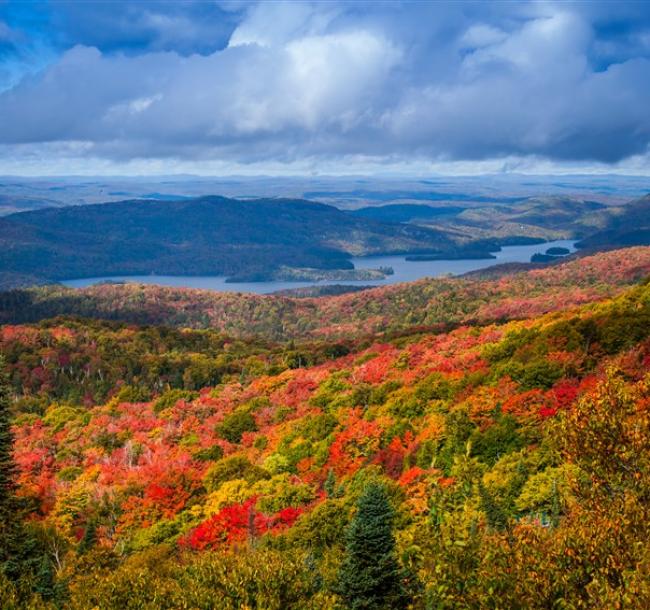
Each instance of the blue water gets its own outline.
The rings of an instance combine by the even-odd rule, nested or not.
[[[556,246],[568,248],[573,253],[575,240],[559,240],[543,244],[503,247],[501,251],[494,253],[495,259],[468,260],[406,261],[404,255],[357,257],[351,259],[357,269],[385,267],[392,267],[395,273],[383,280],[369,281],[349,281],[295,282],[278,281],[227,283],[224,276],[175,276],[153,275],[129,276],[110,276],[67,280],[60,283],[69,287],[78,288],[85,287],[109,280],[113,281],[160,285],[164,286],[198,288],[218,291],[265,294],[281,290],[318,285],[334,285],[339,284],[365,286],[378,286],[411,281],[426,277],[436,277],[449,274],[458,275],[499,264],[517,262],[529,262],[532,255],[538,252],[545,252],[547,248]]]

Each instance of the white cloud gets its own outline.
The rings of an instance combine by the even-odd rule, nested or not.
[[[278,46],[299,38],[316,36],[326,33],[328,27],[331,22],[339,13],[339,6],[335,3],[319,3],[278,1],[276,2],[262,2],[252,5],[248,10],[246,19],[237,27],[231,36],[229,43],[230,47],[252,44],[263,46]]]
[[[500,43],[507,37],[507,34],[501,29],[485,24],[476,24],[467,29],[460,39],[461,46],[467,48],[479,48]]]
[[[590,54],[600,41],[591,17],[579,4],[478,5],[474,16],[466,5],[380,5],[376,11],[359,11],[354,4],[328,3],[263,2],[249,6],[226,48],[205,55],[147,51],[134,55],[107,53],[82,45],[69,49],[39,75],[29,77],[0,96],[0,144],[16,158],[35,159],[41,146],[43,160],[55,150],[77,163],[83,153],[95,165],[141,167],[167,163],[169,167],[234,167],[284,164],[288,167],[337,167],[346,172],[348,164],[385,166],[485,164],[506,168],[554,163],[616,164],[634,157],[636,172],[646,163],[650,129],[650,59],[627,57],[604,68],[594,68]],[[173,27],[173,19],[154,14],[158,33]],[[14,159],[4,158],[3,167],[13,167]]]

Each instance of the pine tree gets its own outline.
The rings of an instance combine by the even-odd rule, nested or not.
[[[54,569],[45,549],[33,528],[25,526],[25,508],[16,495],[16,482],[17,468],[13,458],[13,447],[14,439],[11,428],[10,395],[10,388],[5,369],[4,360],[0,354],[0,574],[17,583],[21,593],[29,596],[35,591],[48,598],[54,594],[55,580]]]
[[[79,544],[78,551],[81,554],[85,553],[91,550],[96,543],[97,539],[97,523],[96,519],[92,518],[87,522],[84,534]]]
[[[16,571],[15,566],[15,551],[19,535],[20,518],[15,494],[16,486],[16,468],[13,456],[13,435],[11,429],[11,421],[9,391],[9,386],[4,366],[4,359],[0,355],[0,570],[4,572],[11,577]]]
[[[378,610],[406,608],[406,597],[402,584],[402,575],[395,551],[395,541],[392,531],[393,513],[385,488],[378,483],[372,483],[367,486],[358,502],[356,513],[348,529],[345,556],[338,575],[337,590],[343,601],[343,607],[350,610]]]
[[[0,523],[5,524],[7,519],[12,518],[15,487],[16,468],[13,458],[13,436],[11,430],[9,392],[9,387],[4,367],[4,359],[0,355]]]

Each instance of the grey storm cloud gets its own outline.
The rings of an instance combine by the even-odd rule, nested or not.
[[[647,152],[650,139],[650,10],[647,5],[544,3],[448,3],[234,3],[216,6],[226,25],[202,24],[202,12],[154,13],[154,4],[134,22],[135,35],[122,24],[114,39],[105,31],[100,40],[82,33],[93,29],[85,22],[61,36],[70,41],[44,70],[27,76],[0,95],[0,143],[4,149],[45,144],[102,158],[122,160],[142,158],[228,159],[241,163],[366,155],[370,157],[478,160],[500,157],[533,155],[556,160],[583,160],[610,163]],[[158,30],[147,39],[141,37],[143,23]],[[120,47],[119,40],[141,41]],[[77,15],[91,22],[99,16]]]

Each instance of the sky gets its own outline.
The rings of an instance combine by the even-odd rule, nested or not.
[[[407,174],[556,173],[613,173],[650,175],[650,2],[371,2],[119,1],[0,1],[0,175],[196,174],[219,175]]]

